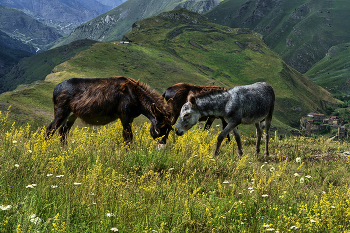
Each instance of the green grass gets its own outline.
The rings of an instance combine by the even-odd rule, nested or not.
[[[288,137],[278,141],[278,135],[271,135],[270,146],[270,155],[265,163],[262,157],[254,157],[255,139],[246,134],[242,136],[244,153],[244,157],[238,157],[235,142],[224,142],[219,157],[212,157],[217,135],[216,130],[204,131],[196,127],[181,137],[171,136],[166,147],[159,149],[157,143],[149,136],[149,124],[134,125],[133,130],[135,137],[129,148],[123,146],[120,122],[101,128],[74,127],[69,137],[67,146],[62,147],[57,136],[46,142],[42,130],[31,131],[30,126],[22,127],[13,126],[6,116],[7,112],[0,114],[0,232],[112,232],[115,227],[121,232],[259,232],[271,230],[282,232],[346,232],[349,227],[349,190],[350,180],[348,176],[349,159],[341,153],[350,150],[347,143],[335,142],[325,143],[324,139]]]

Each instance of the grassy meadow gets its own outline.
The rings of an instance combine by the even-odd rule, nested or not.
[[[327,142],[321,138],[290,137],[279,139],[278,133],[271,133],[270,148],[270,155],[265,162],[262,155],[258,158],[254,157],[255,141],[253,135],[242,135],[244,153],[243,157],[237,157],[235,141],[224,142],[219,157],[212,157],[218,131],[221,126],[216,125],[210,131],[204,131],[198,126],[181,137],[171,135],[167,145],[161,149],[150,136],[148,123],[133,126],[134,140],[129,149],[123,145],[121,125],[119,121],[104,127],[75,127],[70,133],[67,146],[62,148],[57,135],[48,141],[44,141],[44,127],[33,132],[30,126],[18,126],[8,120],[9,111],[0,113],[0,232],[266,232],[347,232],[350,227],[350,195],[349,158],[343,153],[349,150],[347,142]]]

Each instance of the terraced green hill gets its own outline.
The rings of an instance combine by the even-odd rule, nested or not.
[[[328,104],[337,102],[329,93],[289,66],[263,42],[262,36],[248,29],[235,29],[211,23],[201,15],[182,9],[163,13],[157,16],[136,22],[131,32],[123,37],[131,43],[109,42],[95,44],[85,51],[81,52],[71,59],[55,67],[52,73],[46,77],[45,81],[4,94],[0,95],[0,108],[5,109],[12,104],[12,117],[18,121],[24,122],[31,121],[39,125],[48,124],[52,119],[53,105],[51,99],[53,89],[56,84],[66,79],[75,77],[90,78],[95,78],[124,75],[146,83],[161,93],[169,86],[179,82],[188,82],[196,84],[218,85],[229,87],[262,81],[266,81],[274,87],[276,94],[276,105],[273,125],[285,129],[298,125],[300,116],[311,111],[323,111]]]

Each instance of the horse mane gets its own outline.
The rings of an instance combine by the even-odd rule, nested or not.
[[[134,85],[134,89],[137,90],[136,86],[143,90],[143,92],[142,94],[146,95],[152,99],[155,103],[159,110],[160,110],[167,115],[171,114],[170,113],[170,110],[168,105],[164,102],[164,99],[162,95],[161,95],[153,89],[148,85],[139,81],[140,80],[136,81],[134,79],[130,78],[128,78],[130,83],[131,83]],[[152,106],[148,106],[149,108]]]
[[[204,89],[198,93],[193,93],[193,96],[196,98],[206,97],[218,94],[221,94],[227,91],[227,89],[225,88],[214,88],[210,89]]]
[[[220,92],[226,90],[226,88],[217,86],[198,86],[202,88],[203,88],[198,94],[198,95],[200,94],[204,94],[208,92]]]
[[[188,83],[179,83],[172,86],[187,86],[192,88],[201,89],[203,90],[201,91],[212,90],[222,90],[226,89],[226,88],[218,86],[206,85],[196,85]]]

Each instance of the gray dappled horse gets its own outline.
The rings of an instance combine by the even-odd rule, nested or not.
[[[239,156],[243,155],[241,141],[237,126],[240,124],[255,124],[257,137],[256,148],[256,155],[258,155],[260,151],[260,146],[262,131],[263,121],[265,121],[265,159],[268,154],[269,131],[271,124],[272,116],[274,108],[275,96],[273,89],[270,85],[264,82],[260,82],[250,85],[233,87],[233,88],[222,91],[214,91],[196,95],[190,94],[188,97],[187,101],[182,107],[178,122],[175,127],[177,135],[181,136],[188,130],[197,123],[200,118],[204,116],[213,116],[222,117],[226,120],[228,124],[219,135],[217,139],[217,143],[215,153],[216,157],[219,153],[219,148],[224,138],[225,138],[232,129],[237,143]]]
[[[194,85],[186,83],[177,83],[168,88],[163,92],[162,96],[167,102],[171,110],[171,124],[174,125],[179,117],[182,106],[187,102],[187,98],[190,92],[194,94],[194,95],[206,92],[217,90],[225,90],[225,87],[213,86],[204,86]],[[204,130],[209,129],[216,118],[215,116],[205,116],[201,118],[200,117],[199,121],[206,121],[204,128]],[[160,140],[160,144],[165,144],[168,137],[168,135],[166,135]],[[223,128],[227,125],[226,121],[222,117],[218,117],[221,119]],[[229,135],[227,135],[227,139],[230,141]]]

